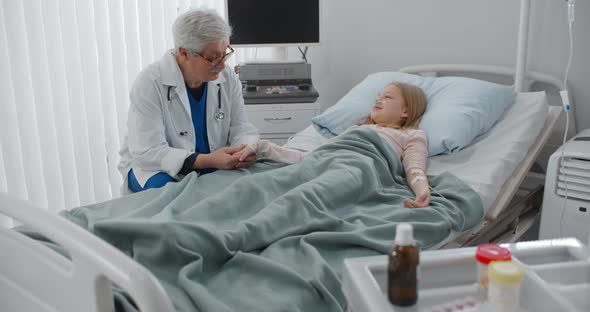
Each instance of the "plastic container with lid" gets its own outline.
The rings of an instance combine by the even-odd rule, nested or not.
[[[511,252],[507,249],[495,244],[484,244],[477,247],[477,248],[475,257],[477,261],[477,276],[478,282],[482,287],[487,288],[488,284],[488,264],[493,261],[511,261]]]
[[[525,271],[519,265],[512,261],[494,261],[489,264],[488,269],[489,282],[488,287],[488,302],[495,305],[500,308],[501,311],[508,312],[519,311],[519,306],[520,290]]]

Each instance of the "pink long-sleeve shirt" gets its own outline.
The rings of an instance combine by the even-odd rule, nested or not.
[[[360,127],[368,127],[374,130],[392,146],[400,158],[406,172],[413,168],[420,169],[426,173],[426,165],[428,154],[426,133],[422,130],[414,129],[401,130],[375,125],[361,125]],[[307,152],[303,152],[279,146],[266,140],[261,140],[256,143],[249,146],[253,152],[257,153],[259,157],[271,159],[290,164],[300,162]],[[326,141],[329,142],[337,138],[331,138]]]
[[[383,138],[390,143],[400,158],[406,172],[411,169],[414,168],[420,169],[426,172],[426,164],[428,155],[427,138],[426,134],[423,130],[417,129],[411,129],[401,130],[375,125],[362,125],[359,127],[368,127],[374,130]]]

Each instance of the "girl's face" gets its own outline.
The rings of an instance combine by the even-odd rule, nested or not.
[[[376,124],[392,124],[400,126],[401,124],[402,118],[407,118],[408,114],[406,106],[400,90],[396,85],[387,85],[379,95],[373,108],[371,113],[371,117]]]

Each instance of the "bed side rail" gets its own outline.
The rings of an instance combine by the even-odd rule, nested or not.
[[[10,229],[0,229],[0,297],[2,304],[2,310],[13,311],[82,311],[99,312],[114,311],[112,282],[123,289],[135,302],[142,312],[173,312],[174,308],[164,289],[150,272],[118,250],[75,224],[61,217],[0,192],[0,212],[25,224],[67,250],[70,260],[39,242]]]

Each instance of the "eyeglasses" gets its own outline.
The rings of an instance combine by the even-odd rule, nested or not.
[[[213,66],[216,66],[223,61],[225,61],[234,53],[234,49],[230,46],[228,46],[228,49],[225,54],[219,57],[212,59],[209,58],[198,52],[196,52],[190,53],[196,56],[199,56],[209,63]]]

